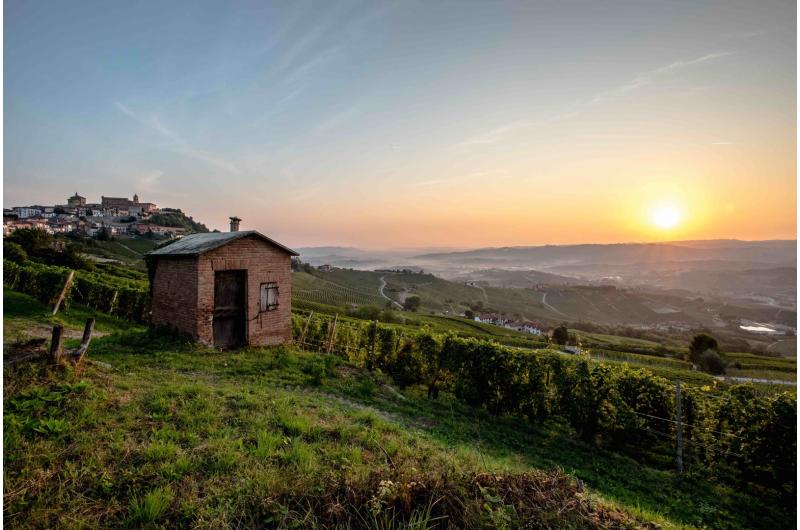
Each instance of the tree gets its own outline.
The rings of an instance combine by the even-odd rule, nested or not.
[[[96,235],[96,239],[100,241],[109,241],[113,240],[112,232],[109,228],[104,225],[98,230]]]
[[[708,349],[699,355],[697,363],[701,370],[714,374],[725,374],[726,363],[715,349]]]
[[[565,345],[569,339],[569,334],[567,326],[563,324],[553,330],[553,339],[557,344],[561,345]]]
[[[419,296],[413,296],[406,298],[403,304],[403,308],[408,311],[416,312],[419,308],[421,304],[421,300]]]
[[[42,229],[36,228],[20,228],[11,233],[7,238],[8,240],[18,244],[26,251],[28,255],[36,256],[51,250],[53,245],[53,239],[52,235]]]
[[[694,336],[690,344],[689,351],[689,359],[694,363],[699,363],[700,357],[702,354],[708,350],[719,352],[719,346],[717,340],[709,334],[705,333],[701,333]]]
[[[473,320],[474,318],[474,312],[471,310],[466,310],[464,314],[464,316],[468,319]]]
[[[21,245],[11,241],[5,240],[3,246],[3,258],[14,262],[19,263],[26,261],[28,259],[28,255]]]

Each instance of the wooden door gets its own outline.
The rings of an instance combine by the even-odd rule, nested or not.
[[[246,344],[246,270],[232,270],[230,271],[216,271],[215,276],[215,288],[213,326],[213,334],[214,346],[222,348],[235,348]]]

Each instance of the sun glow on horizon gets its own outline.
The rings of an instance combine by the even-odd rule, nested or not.
[[[666,204],[667,205],[661,205],[655,208],[651,213],[650,219],[653,224],[662,229],[671,229],[676,227],[681,221],[681,214],[675,206]]]

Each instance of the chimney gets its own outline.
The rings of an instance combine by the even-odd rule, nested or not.
[[[229,218],[230,220],[230,230],[231,232],[235,232],[239,231],[239,224],[241,220],[241,219],[235,216]]]

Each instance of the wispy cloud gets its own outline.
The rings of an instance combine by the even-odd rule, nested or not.
[[[240,173],[239,168],[233,163],[223,158],[192,146],[186,139],[162,122],[160,118],[155,114],[151,114],[144,116],[134,111],[130,107],[118,101],[114,103],[117,109],[143,126],[150,129],[158,134],[169,142],[166,148],[171,151],[193,159],[208,163],[213,166],[231,173]]]
[[[589,101],[590,105],[610,100],[625,94],[653,84],[668,75],[678,71],[693,67],[731,55],[734,52],[714,52],[689,60],[679,60],[663,66],[636,75],[631,81],[612,89],[599,94]]]
[[[527,121],[516,121],[495,128],[473,137],[459,144],[459,145],[468,146],[494,144],[504,140],[509,134],[521,131],[534,125],[534,123]]]
[[[416,182],[413,185],[417,187],[425,187],[441,185],[450,185],[461,184],[470,181],[481,181],[490,178],[494,180],[502,179],[512,176],[506,169],[489,169],[487,170],[477,171],[470,173],[453,175]]]
[[[359,114],[361,111],[360,105],[354,105],[335,113],[318,124],[314,129],[317,133],[325,132],[337,128]]]
[[[720,141],[716,142],[712,142],[711,145],[725,146],[730,145],[736,145],[736,142],[728,141]]]
[[[157,184],[164,175],[163,171],[157,170],[145,172],[138,180],[138,187],[144,191],[153,191],[158,188]]]

